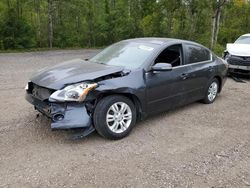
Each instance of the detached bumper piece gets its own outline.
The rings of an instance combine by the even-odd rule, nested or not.
[[[227,60],[227,61],[229,65],[229,73],[233,73],[245,75],[250,75],[250,57],[233,56],[230,56]]]
[[[52,103],[44,101],[42,101],[36,98],[31,94],[27,93],[26,96],[26,100],[35,106],[36,111],[37,110],[51,119],[51,128],[55,130],[60,129],[71,129],[80,128],[83,130],[77,134],[78,136],[76,137],[81,137],[86,136],[95,130],[93,126],[92,127],[92,122],[91,118],[87,112],[86,108],[84,104],[85,103]]]
[[[85,106],[82,104],[57,104],[51,103],[51,116],[52,120],[51,127],[53,129],[65,129],[78,128],[87,127],[91,126],[91,122],[90,117],[87,112]]]

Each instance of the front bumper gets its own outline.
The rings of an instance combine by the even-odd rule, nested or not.
[[[231,73],[246,75],[250,75],[250,66],[246,66],[234,65],[229,65],[229,67],[228,72]]]
[[[51,119],[51,128],[54,129],[62,129],[83,128],[88,128],[92,126],[92,121],[90,116],[87,111],[84,103],[54,103],[42,101],[32,96],[34,95],[27,93],[26,94],[26,100],[35,106],[36,111],[37,110]]]
[[[229,71],[230,73],[234,73],[241,74],[250,75],[250,57],[231,56],[227,59],[227,61],[229,65]]]

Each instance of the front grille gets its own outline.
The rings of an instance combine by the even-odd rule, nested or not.
[[[235,65],[250,66],[250,57],[233,56],[229,57],[227,61],[228,61],[229,64],[234,65]]]
[[[43,87],[42,87],[31,82],[29,84],[29,93],[33,95],[32,96],[38,99],[43,101],[49,99],[50,95],[54,92],[54,90]]]

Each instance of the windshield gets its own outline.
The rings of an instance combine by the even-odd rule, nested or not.
[[[235,43],[242,44],[250,44],[250,36],[242,36],[238,38],[235,42]]]
[[[158,46],[157,44],[145,43],[126,41],[121,41],[123,42],[116,43],[108,47],[98,54],[89,60],[92,62],[109,65],[120,66],[127,67],[125,68],[131,69],[135,69],[140,67],[153,52],[156,47]]]

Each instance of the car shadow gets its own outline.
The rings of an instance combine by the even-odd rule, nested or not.
[[[232,74],[228,76],[229,78],[237,82],[241,83],[250,82],[250,75],[244,75],[240,74],[230,73]]]
[[[163,117],[169,116],[180,113],[186,111],[188,111],[188,109],[202,105],[205,105],[198,101],[196,102],[185,105],[177,107],[174,109],[169,110],[167,111],[161,112],[154,114],[150,115],[150,116],[143,120],[139,121],[137,127],[142,126],[143,126],[144,122],[147,121],[154,121],[160,118],[165,118]],[[219,99],[219,96],[218,97]]]
[[[102,138],[97,134],[96,130],[87,136],[79,139],[72,139],[72,135],[73,136],[81,131],[82,131],[82,129],[78,129],[60,130],[52,130],[50,126],[51,125],[51,121],[49,118],[42,114],[38,112],[31,111],[29,114],[24,117],[24,122],[22,123],[26,126],[25,133],[23,134],[28,134],[32,136],[33,139],[38,139],[39,141],[43,140],[46,142],[52,142],[77,143],[82,141],[93,140],[98,140]]]
[[[38,137],[40,141],[42,140],[46,140],[46,142],[58,142],[68,144],[75,144],[80,143],[78,144],[93,142],[103,142],[101,143],[113,142],[112,140],[108,140],[103,138],[95,131],[88,135],[88,136],[75,140],[70,138],[76,133],[79,133],[77,129],[65,130],[54,130],[52,131],[50,127],[50,121],[52,121],[45,116],[39,113],[36,113],[40,115],[36,115],[33,113],[24,118],[29,121],[29,132],[36,137]],[[141,134],[137,132],[146,131],[147,131],[148,127],[147,125],[150,125],[150,127],[161,126],[161,124],[155,123],[167,117],[170,117],[176,114],[191,110],[189,109],[192,108],[196,108],[202,105],[205,105],[200,102],[196,102],[194,103],[193,103],[178,107],[174,109],[167,111],[151,115],[145,119],[137,122],[137,123],[135,127],[133,131],[132,129],[132,135],[139,134]],[[220,94],[217,99],[217,100],[221,100]],[[129,137],[122,139],[129,139],[130,135]]]

